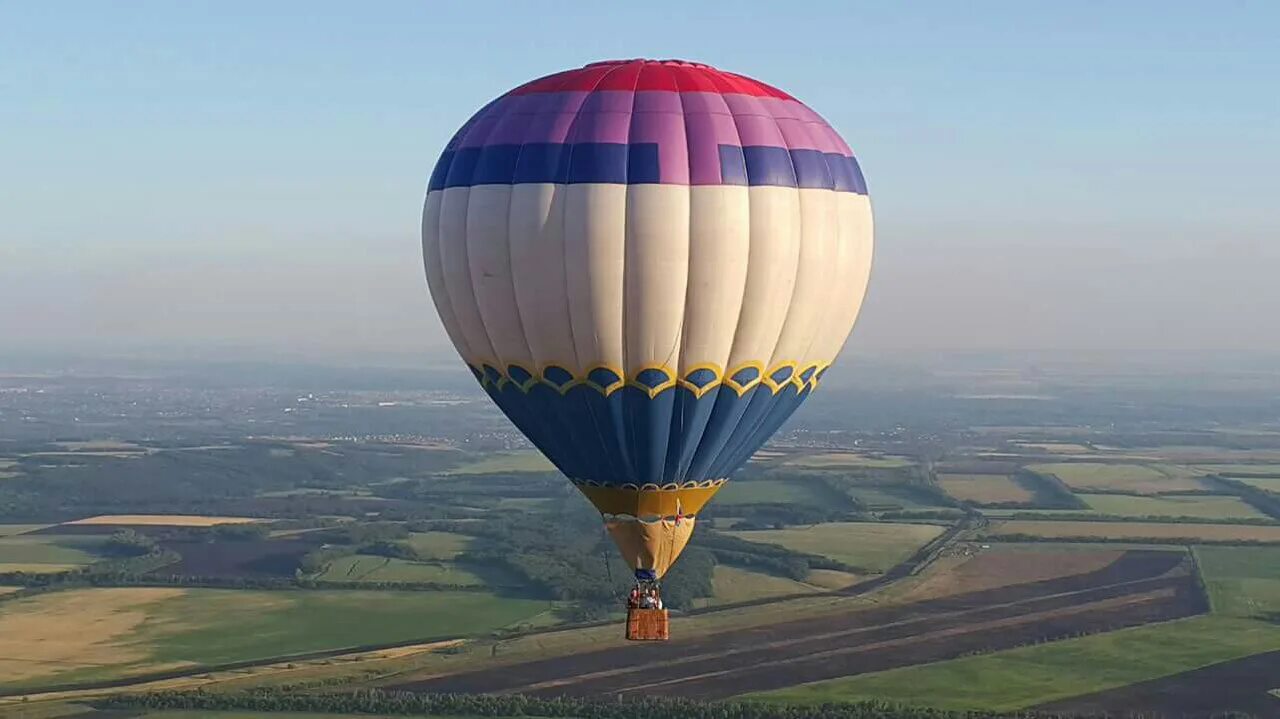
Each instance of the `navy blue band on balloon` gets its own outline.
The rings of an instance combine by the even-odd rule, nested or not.
[[[430,178],[428,190],[481,185],[545,183],[556,184],[598,183],[611,184],[658,184],[660,180],[659,150],[656,143],[531,143],[522,145],[506,144],[448,150],[443,153]],[[866,195],[867,188],[857,161],[852,157],[806,149],[789,150],[780,147],[719,145],[721,184],[825,189]]]

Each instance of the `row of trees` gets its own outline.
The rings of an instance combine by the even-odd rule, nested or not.
[[[1103,543],[1144,544],[1193,545],[1238,546],[1280,546],[1280,541],[1269,541],[1249,539],[1207,539],[1199,537],[1121,537],[1101,535],[1089,536],[1047,536],[1017,533],[983,536],[981,541],[1024,543],[1037,542],[1060,543]]]
[[[1209,478],[1209,482],[1228,489],[1232,493],[1237,495],[1246,502],[1273,519],[1280,519],[1280,495],[1267,491],[1243,481],[1224,477],[1218,475],[1214,475]]]
[[[284,712],[485,717],[545,717],[551,719],[994,719],[1000,716],[989,712],[962,712],[908,707],[881,701],[800,705],[735,701],[714,703],[672,698],[648,698],[627,701],[568,697],[542,698],[519,695],[432,694],[370,690],[341,693],[313,694],[289,693],[271,690],[238,694],[219,694],[196,691],[113,696],[96,701],[95,707],[106,710],[176,710]],[[1040,719],[1052,719],[1053,715],[1039,714]]]
[[[1261,526],[1277,524],[1276,520],[1266,517],[1217,517],[1154,515],[1108,515],[1092,513],[1074,512],[1045,513],[1032,510],[1012,513],[1008,518],[1016,520],[1037,520],[1080,521],[1106,523],[1130,523],[1135,522],[1193,524],[1235,524]]]

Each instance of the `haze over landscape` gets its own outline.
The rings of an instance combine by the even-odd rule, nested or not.
[[[0,719],[350,719],[361,716],[647,719],[1011,719],[1280,717],[1280,217],[1274,196],[1280,157],[1280,6],[1270,3],[804,2],[506,3],[144,2],[0,3]],[[708,127],[711,106],[734,130],[641,137],[657,126]],[[482,106],[497,132],[455,132]],[[608,140],[609,117],[626,114],[622,141]],[[539,202],[568,198],[559,225]],[[840,358],[827,365],[855,314],[858,322]],[[748,131],[767,112],[777,132]],[[777,268],[794,251],[795,282]]]

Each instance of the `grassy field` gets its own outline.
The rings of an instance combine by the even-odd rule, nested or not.
[[[1122,490],[1148,494],[1163,492],[1203,489],[1203,485],[1193,471],[1171,465],[1150,465],[1117,463],[1077,462],[1071,463],[1064,462],[1031,465],[1027,468],[1040,473],[1055,475],[1073,489],[1083,491],[1094,489]]]
[[[1273,477],[1229,477],[1229,478],[1269,492],[1280,493],[1280,475]]]
[[[553,606],[547,601],[504,598],[481,592],[262,591],[162,588],[73,590],[14,600],[0,605],[0,687],[35,687],[47,683],[102,679],[171,667],[222,663],[320,650],[423,638],[483,634],[507,625],[539,620]]]
[[[259,519],[243,517],[181,515],[101,515],[68,522],[65,524],[76,525],[111,525],[134,526],[177,526],[206,527],[222,524],[237,524],[264,521]]]
[[[813,506],[825,506],[834,498],[828,495],[834,494],[817,487],[812,481],[763,479],[765,480],[739,480],[727,482],[717,493],[714,500],[716,508],[741,504],[772,503],[803,504]]]
[[[1033,493],[1007,475],[989,474],[938,474],[938,482],[947,494],[961,501],[969,501],[982,504],[1010,502],[1029,503],[1034,499]]]
[[[1192,517],[1210,519],[1264,519],[1268,517],[1238,497],[1197,495],[1185,496],[1139,496],[1078,493],[1079,497],[1087,503],[1091,509],[1101,514],[1121,516],[1149,516]]]
[[[470,586],[482,586],[486,583],[484,578],[468,570],[449,563],[423,563],[377,556],[355,555],[337,559],[330,564],[327,571],[315,578],[328,581],[365,582],[418,582]]]
[[[995,520],[987,531],[987,536],[1000,536],[1018,534],[1049,538],[1078,537],[1094,537],[1110,539],[1137,540],[1150,538],[1169,539],[1188,539],[1213,542],[1238,540],[1268,542],[1280,542],[1280,526],[1137,522],[1124,522],[1005,520]]]
[[[1210,464],[1206,465],[1198,465],[1197,468],[1206,472],[1219,474],[1230,477],[1240,475],[1246,476],[1255,475],[1274,475],[1280,478],[1280,464]]]
[[[714,568],[712,581],[715,595],[705,605],[729,604],[768,597],[809,593],[819,591],[814,586],[785,578],[721,564]]]
[[[1021,449],[1029,450],[1033,450],[1058,454],[1087,454],[1095,451],[1086,445],[1076,443],[1056,442],[1047,442],[1016,442],[1015,445]]]
[[[1280,548],[1262,547],[1213,547],[1201,546],[1194,550],[1209,592],[1214,612],[1228,616],[1270,618],[1280,611]]]
[[[500,452],[487,455],[448,470],[447,474],[460,475],[493,474],[529,472],[555,472],[555,467],[541,453],[534,450]]]
[[[924,706],[961,710],[1012,711],[1051,701],[1143,681],[1280,648],[1280,625],[1228,617],[1199,617],[965,658],[809,684],[756,696],[767,701],[816,704],[839,701],[889,700]]]
[[[449,560],[455,559],[461,552],[466,551],[474,540],[472,537],[450,532],[432,531],[411,534],[407,541],[422,559]]]
[[[15,536],[45,528],[50,525],[38,524],[0,524],[0,538]]]
[[[263,714],[258,711],[147,711],[147,713],[136,715],[138,719],[260,719],[264,718],[289,719],[369,719],[369,714],[312,714],[305,711],[286,711],[267,714]],[[408,719],[435,719],[425,714],[403,714]],[[454,715],[452,719],[466,719]]]
[[[9,562],[0,562],[0,573],[20,572],[28,574],[54,574],[79,569],[85,565],[81,564],[37,563]]]
[[[935,525],[884,523],[845,523],[816,524],[812,527],[771,530],[731,531],[726,533],[750,541],[782,545],[793,550],[826,556],[853,566],[861,567],[873,572],[882,572],[907,558],[920,547],[943,532],[945,528]]]
[[[0,537],[0,565],[56,565],[61,568],[51,571],[60,571],[64,568],[71,568],[91,564],[99,559],[92,550],[104,541],[104,537],[90,536],[16,535],[18,536]],[[27,571],[12,568],[10,571]]]
[[[873,510],[888,509],[916,509],[937,508],[938,505],[930,501],[922,501],[921,497],[913,493],[907,485],[899,487],[891,485],[852,486],[847,490],[848,494],[864,506]]]
[[[830,452],[817,454],[808,454],[789,459],[784,462],[787,466],[822,469],[859,468],[898,468],[911,466],[912,462],[906,459],[898,457],[873,457],[851,452]]]

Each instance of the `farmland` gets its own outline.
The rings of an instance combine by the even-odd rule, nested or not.
[[[103,515],[66,522],[67,525],[145,526],[207,527],[222,524],[249,523],[261,520],[244,517],[181,515]]]
[[[1086,537],[1102,540],[1139,541],[1146,539],[1215,542],[1280,542],[1280,526],[1137,522],[1105,522],[1054,520],[1038,521],[1016,520],[994,520],[986,535],[993,538],[1013,535],[1051,539]]]
[[[65,577],[4,577],[27,590],[0,603],[0,675],[6,686],[39,687],[164,671],[192,672],[176,681],[213,692],[257,686],[346,688],[479,689],[718,698],[774,689],[801,702],[854,698],[902,699],[940,706],[1033,707],[1146,679],[1163,680],[1275,647],[1273,615],[1280,612],[1280,526],[1264,516],[1269,500],[1247,486],[1280,489],[1280,436],[1271,419],[1255,433],[1188,427],[1197,414],[1160,404],[1147,391],[1093,415],[1103,391],[1074,396],[1052,368],[1030,382],[913,405],[901,388],[861,387],[855,395],[821,394],[709,504],[682,560],[664,580],[674,639],[669,645],[627,645],[614,621],[631,578],[591,506],[513,432],[477,389],[403,396],[368,390],[347,394],[295,389],[258,406],[237,400],[222,406],[222,416],[148,424],[158,441],[104,440],[19,423],[2,407],[1,481],[0,568],[78,572]],[[466,635],[465,644],[297,659],[296,653]],[[939,553],[912,576],[896,563],[928,544]],[[1214,427],[1231,427],[1224,415],[1253,395],[1241,392],[1214,404]],[[1187,620],[1208,607],[1189,571],[1200,567],[1215,615]],[[153,540],[136,564],[119,535]],[[206,437],[205,424],[245,421],[240,430]],[[202,667],[245,660],[263,666],[206,673]],[[1276,417],[1274,403],[1249,406],[1253,417]],[[218,393],[201,391],[180,401],[201,407]],[[73,401],[78,412],[91,413],[100,393]],[[140,437],[131,418],[113,437]],[[1273,541],[1278,547],[1212,544]],[[928,543],[957,522],[946,543]],[[820,558],[867,569],[854,574]],[[262,526],[213,528],[248,519]],[[952,381],[917,375],[923,386]],[[30,397],[0,393],[0,404]],[[1053,403],[1015,398],[1054,395]],[[324,403],[336,412],[318,422]]]
[[[891,469],[911,466],[912,462],[906,458],[898,457],[875,457],[847,452],[833,452],[827,453],[803,454],[799,456],[785,460],[784,464],[791,467],[811,469],[872,468]]]
[[[824,556],[849,565],[863,568],[873,572],[882,572],[906,558],[919,548],[942,533],[944,528],[936,525],[914,524],[837,522],[792,529],[732,531],[727,534],[754,542],[780,545],[796,551]]]
[[[1208,589],[1215,613],[1239,617],[1272,618],[1280,611],[1280,548],[1266,547],[1197,547],[1195,551]]]
[[[323,573],[315,577],[320,580],[342,582],[393,582],[432,583],[465,586],[484,586],[488,582],[481,574],[452,564],[436,562],[432,563],[411,561],[377,556],[353,555],[334,560]],[[489,572],[489,580],[493,579],[493,572]]]
[[[40,571],[40,565],[48,565],[46,571],[60,571],[90,564],[99,558],[94,551],[103,541],[97,537],[65,537],[41,535],[22,534],[15,536],[0,537],[0,571]]]
[[[1269,492],[1280,494],[1280,475],[1274,476],[1258,477],[1230,476],[1229,478]]]
[[[938,571],[930,571],[919,577],[907,591],[905,598],[920,599],[987,590],[1013,584],[1048,580],[1100,570],[1120,558],[1123,551],[1110,549],[1094,549],[1082,551],[1074,547],[1061,549],[1036,545],[1021,545],[1029,551],[1008,551],[1014,545],[993,545],[991,548],[965,556],[952,563],[942,560]]]
[[[529,472],[533,473],[556,472],[555,468],[541,453],[533,451],[495,453],[452,468],[447,472],[456,475],[475,475]]]
[[[1034,494],[1028,489],[1006,475],[984,474],[938,474],[938,480],[944,491],[956,499],[981,504],[1010,503],[1030,503],[1034,498]]]
[[[179,563],[158,568],[156,573],[214,577],[292,577],[304,555],[315,548],[315,543],[304,539],[275,539],[212,543],[205,541],[162,541],[161,546],[178,554],[180,558]]]
[[[845,493],[870,511],[929,509],[938,508],[938,503],[933,497],[923,494],[910,485],[902,484],[851,484],[846,487]]]
[[[1196,477],[1196,473],[1167,465],[1152,465],[1088,462],[1062,462],[1058,463],[1039,464],[1028,466],[1032,471],[1056,476],[1071,488],[1079,491],[1100,490],[1124,491],[1145,494],[1204,489],[1203,485]]]
[[[40,530],[49,525],[41,524],[0,524],[0,538],[15,536]]]
[[[932,707],[965,710],[1008,711],[1023,709],[1050,701],[1111,688],[1280,648],[1280,627],[1241,619],[1205,617],[1130,629],[994,653],[816,683],[777,691],[764,696],[769,700],[799,703],[885,699]]]
[[[728,507],[741,504],[770,504],[774,503],[819,506],[834,501],[844,504],[848,504],[848,499],[813,482],[806,481],[763,479],[729,481],[716,493],[714,507]]]
[[[1237,497],[1196,495],[1186,496],[1142,496],[1077,493],[1079,497],[1098,513],[1126,517],[1188,517],[1225,520],[1240,519],[1266,519],[1267,516]]]
[[[416,552],[421,559],[452,560],[460,553],[467,550],[473,542],[473,538],[461,534],[439,531],[411,533],[407,542]]]
[[[1063,578],[903,605],[856,609],[856,605],[845,605],[845,611],[801,619],[789,614],[787,620],[750,629],[748,643],[740,630],[687,638],[678,643],[595,650],[443,676],[428,676],[418,680],[397,676],[392,687],[422,691],[531,693],[538,696],[571,695],[644,696],[657,683],[665,695],[711,699],[954,657],[982,649],[996,649],[1092,628],[1123,626],[1184,616],[1201,608],[1186,574],[1166,575],[1180,565],[1182,554],[1167,552],[1134,552],[1098,571]],[[1280,628],[1273,633],[1280,642]]]
[[[714,589],[714,599],[704,603],[709,605],[735,603],[768,597],[811,593],[820,590],[815,586],[786,578],[724,565],[714,567],[712,580]]]
[[[1199,469],[1208,473],[1214,473],[1232,477],[1280,477],[1280,464],[1209,464],[1197,466]]]
[[[0,653],[7,663],[0,687],[121,676],[168,667],[222,663],[341,647],[424,638],[466,636],[537,618],[552,607],[545,601],[499,597],[483,592],[277,592],[175,588],[129,589],[82,589],[19,599],[5,604],[0,616]]]

